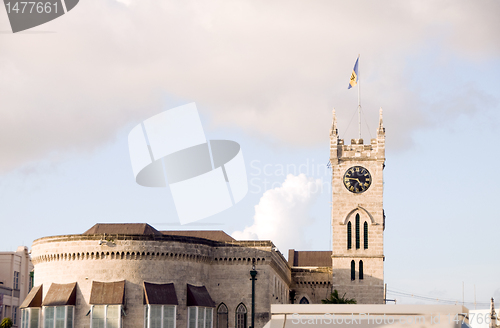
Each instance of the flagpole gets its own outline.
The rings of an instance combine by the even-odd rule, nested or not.
[[[360,82],[359,71],[360,73],[359,64],[359,60],[360,54],[358,54],[358,91],[358,119],[359,135],[359,139],[361,139],[361,125],[360,112],[361,108],[360,97]]]

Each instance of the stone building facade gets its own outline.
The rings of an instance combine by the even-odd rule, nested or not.
[[[376,138],[365,146],[362,139],[353,139],[349,146],[338,136],[335,113],[330,134],[330,161],[332,168],[332,195],[333,205],[331,221],[333,234],[332,251],[289,251],[287,261],[271,241],[238,241],[221,231],[159,231],[146,224],[97,224],[82,234],[39,238],[34,241],[31,252],[37,285],[23,302],[23,328],[53,327],[70,328],[130,328],[134,327],[161,328],[246,328],[252,326],[251,318],[255,318],[254,327],[261,328],[268,322],[272,304],[318,304],[335,290],[360,303],[383,303],[384,270],[383,233],[385,225],[383,206],[383,171],[385,160],[385,132],[381,114]],[[32,324],[37,321],[45,325]]]
[[[0,252],[0,321],[7,317],[11,318],[15,327],[20,327],[20,305],[29,292],[33,284],[32,275],[33,265],[30,258],[27,247],[23,246],[19,246],[15,252]]]
[[[237,241],[220,231],[174,232],[170,231],[163,233],[146,224],[98,224],[83,234],[40,238],[32,244],[32,258],[35,268],[37,285],[42,285],[41,289],[32,293],[23,304],[24,309],[57,306],[74,306],[74,328],[90,328],[93,307],[105,304],[92,302],[98,292],[97,283],[124,283],[124,287],[102,286],[115,293],[118,288],[120,296],[106,304],[121,305],[122,314],[120,327],[144,327],[146,290],[145,283],[160,284],[173,284],[176,300],[175,309],[176,327],[188,327],[188,308],[197,306],[196,299],[190,304],[188,286],[203,287],[205,291],[201,296],[211,300],[202,307],[211,308],[214,327],[248,327],[251,321],[252,286],[250,270],[254,267],[257,272],[255,287],[255,327],[262,327],[268,321],[271,303],[289,303],[289,287],[291,283],[291,272],[284,257],[270,241]],[[68,287],[66,294],[50,295],[52,286],[60,288],[60,284]],[[59,298],[56,303],[46,303],[47,296]],[[41,302],[32,302],[39,292]],[[237,326],[238,312],[241,324]],[[195,234],[206,238],[193,237]],[[71,293],[76,294],[72,300]]]

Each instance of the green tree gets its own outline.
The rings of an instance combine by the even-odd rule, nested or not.
[[[337,290],[335,290],[330,294],[331,295],[327,298],[320,301],[324,304],[357,304],[357,302],[354,298],[350,299],[345,297],[346,293],[341,297],[340,298]]]
[[[0,328],[11,328],[13,326],[13,322],[9,317],[5,317],[7,318],[4,318],[0,324]]]

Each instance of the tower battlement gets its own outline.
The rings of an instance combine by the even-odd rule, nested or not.
[[[350,145],[344,144],[344,139],[339,139],[337,146],[337,159],[347,160],[351,158],[358,160],[363,158],[376,159],[380,158],[380,155],[384,155],[383,149],[380,148],[378,144],[377,139],[371,139],[371,144],[363,144],[363,139],[352,139]]]
[[[349,145],[345,144],[344,139],[340,139],[337,128],[337,123],[334,109],[333,116],[332,126],[330,132],[330,160],[332,164],[338,164],[343,161],[352,161],[375,160],[385,162],[385,129],[383,125],[382,109],[380,109],[379,125],[377,129],[377,137],[371,139],[370,144],[364,144],[364,139],[351,139],[351,144]]]

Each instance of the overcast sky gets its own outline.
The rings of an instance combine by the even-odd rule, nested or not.
[[[498,177],[499,154],[497,147],[500,118],[499,94],[500,86],[500,3],[496,1],[224,1],[82,0],[73,10],[55,20],[22,33],[11,34],[6,11],[0,8],[0,219],[3,225],[0,250],[13,250],[43,236],[81,233],[98,222],[147,222],[159,229],[221,229],[230,234],[273,240],[285,255],[290,247],[300,250],[331,250],[330,219],[331,194],[327,164],[332,108],[336,108],[340,136],[347,140],[356,137],[357,88],[346,90],[356,57],[361,54],[359,68],[363,114],[362,135],[366,141],[375,136],[379,109],[383,108],[387,140],[384,208],[388,218],[385,233],[385,279],[390,291],[388,296],[406,304],[423,301],[391,291],[462,301],[462,284],[466,302],[476,300],[485,304],[493,296],[500,300]],[[158,112],[196,101],[208,139],[229,139],[240,143],[249,174],[249,192],[243,201],[226,211],[189,226],[180,226],[169,189],[146,188],[135,184],[129,158],[127,136],[133,127]]]

